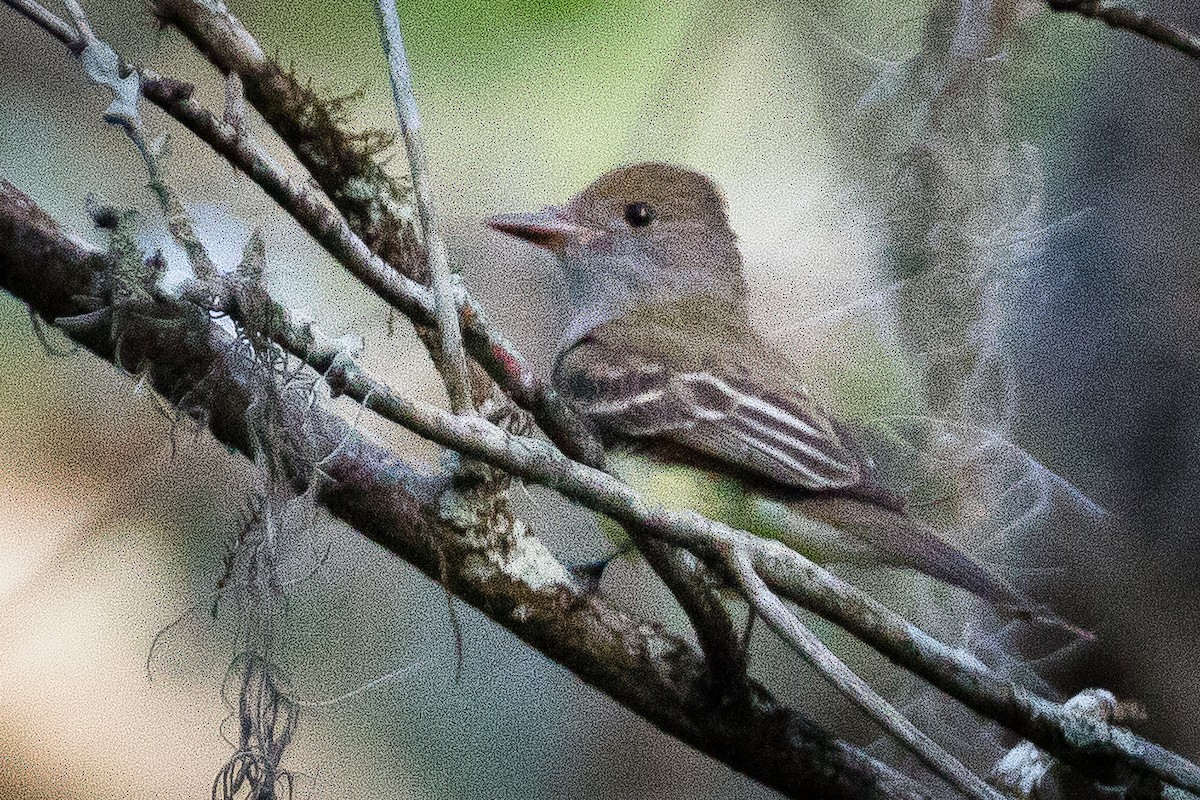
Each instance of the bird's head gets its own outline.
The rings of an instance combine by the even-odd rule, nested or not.
[[[724,200],[710,179],[699,173],[669,164],[643,163],[614,170],[602,176],[563,205],[532,212],[492,217],[487,224],[494,229],[523,239],[555,254],[561,265],[575,311],[594,312],[610,318],[646,305],[674,302],[696,294],[743,303],[744,285],[736,238],[729,225]]]

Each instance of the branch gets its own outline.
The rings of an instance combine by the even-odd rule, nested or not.
[[[549,657],[675,737],[789,796],[846,800],[912,800],[929,797],[918,785],[782,706],[760,686],[754,686],[751,705],[731,708],[712,699],[704,660],[687,643],[618,610],[596,596],[581,593],[555,558],[532,535],[517,535],[502,551],[489,547],[486,538],[455,527],[440,517],[438,498],[451,489],[447,478],[421,476],[389,451],[362,438],[339,417],[312,403],[306,392],[284,391],[281,432],[295,440],[295,451],[312,453],[325,477],[317,488],[317,499],[335,515],[439,582],[444,573],[448,589]],[[143,366],[148,383],[183,412],[205,419],[215,438],[252,457],[259,445],[251,432],[252,390],[258,380],[252,363],[238,356],[229,336],[193,305],[159,300],[151,315],[127,320],[118,343],[105,327],[73,328],[69,335],[108,362]],[[0,286],[29,304],[43,318],[50,321],[96,311],[89,299],[106,256],[64,232],[25,195],[0,179]],[[485,424],[478,417],[460,417],[437,409],[449,419],[475,426]]]
[[[455,298],[453,294],[445,244],[437,217],[428,171],[426,151],[399,19],[394,0],[378,0],[376,7],[383,48],[388,57],[394,103],[406,147],[418,213],[423,233],[432,290],[434,295],[437,324],[440,335],[440,356],[435,362],[444,380],[453,410],[457,413],[474,411]]]
[[[1123,29],[1131,31],[1157,43],[1176,50],[1194,59],[1200,59],[1200,37],[1178,25],[1159,21],[1148,13],[1124,3],[1104,2],[1100,0],[1047,0],[1048,6],[1055,12],[1076,14],[1085,17],[1098,19],[1114,29]]]
[[[48,32],[69,48],[77,55],[83,48],[85,44],[78,32],[67,23],[34,0],[6,0],[7,3],[25,15],[36,24]]]
[[[224,74],[239,74],[248,101],[286,143],[370,250],[403,274],[424,285],[428,279],[427,268],[406,211],[406,189],[387,174],[376,158],[392,141],[381,132],[351,133],[346,130],[343,108],[345,100],[322,100],[313,89],[266,55],[260,44],[218,0],[157,0],[152,8],[162,24],[175,26]]]
[[[640,529],[630,528],[630,536],[640,552],[679,603],[687,616],[713,673],[713,690],[715,696],[736,704],[748,703],[749,685],[746,670],[748,639],[744,641],[738,636],[732,619],[707,568],[686,551],[649,536]]]
[[[548,382],[539,377],[523,354],[500,332],[492,325],[481,305],[460,286],[455,289],[463,323],[464,342],[472,357],[520,407],[530,412],[541,428],[561,451],[577,461],[600,468],[604,463],[605,453],[589,422],[564,401]]]
[[[744,550],[729,549],[724,557],[727,570],[751,607],[751,613],[759,615],[780,638],[832,683],[836,689],[857,706],[933,771],[961,790],[967,797],[985,800],[1003,800],[997,792],[918,728],[844,663],[784,605],[755,571],[748,554]]]
[[[464,419],[418,401],[402,397],[372,377],[338,347],[320,338],[312,327],[290,321],[278,330],[276,341],[324,376],[335,393],[350,397],[381,416],[435,442],[562,493],[623,524],[718,562],[732,549],[749,553],[755,569],[775,591],[833,622],[976,711],[1000,723],[1064,761],[1093,773],[1104,773],[1116,761],[1194,793],[1200,790],[1200,769],[1183,758],[1114,725],[1087,720],[995,674],[971,655],[943,644],[891,610],[790,549],[688,512],[649,507],[635,491],[605,473],[574,462],[544,442],[511,434],[479,418]]]

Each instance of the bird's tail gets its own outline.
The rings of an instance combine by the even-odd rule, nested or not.
[[[1065,629],[1083,638],[1092,639],[1091,633],[1071,624],[1030,600],[969,555],[942,539],[930,526],[906,514],[873,503],[849,501],[843,498],[837,501],[811,500],[803,502],[803,512],[857,539],[861,546],[855,549],[863,555],[853,560],[863,563],[915,569],[945,583],[962,588],[994,604],[1001,610],[1018,618]]]

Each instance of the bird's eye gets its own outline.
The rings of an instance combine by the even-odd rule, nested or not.
[[[643,227],[648,225],[655,219],[655,212],[649,205],[643,202],[634,202],[626,206],[624,212],[624,219],[631,227]]]

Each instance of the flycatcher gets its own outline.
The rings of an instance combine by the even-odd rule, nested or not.
[[[618,476],[660,504],[684,507],[760,536],[776,539],[817,562],[881,565],[914,569],[999,604],[1029,610],[1028,601],[906,511],[903,501],[880,484],[868,455],[854,442],[849,429],[813,400],[794,365],[754,331],[749,323],[741,259],[722,196],[706,176],[668,164],[645,163],[613,170],[559,207],[491,218],[489,226],[553,252],[562,268],[569,295],[570,318],[555,361],[552,385],[593,423],[609,454],[609,465]]]

